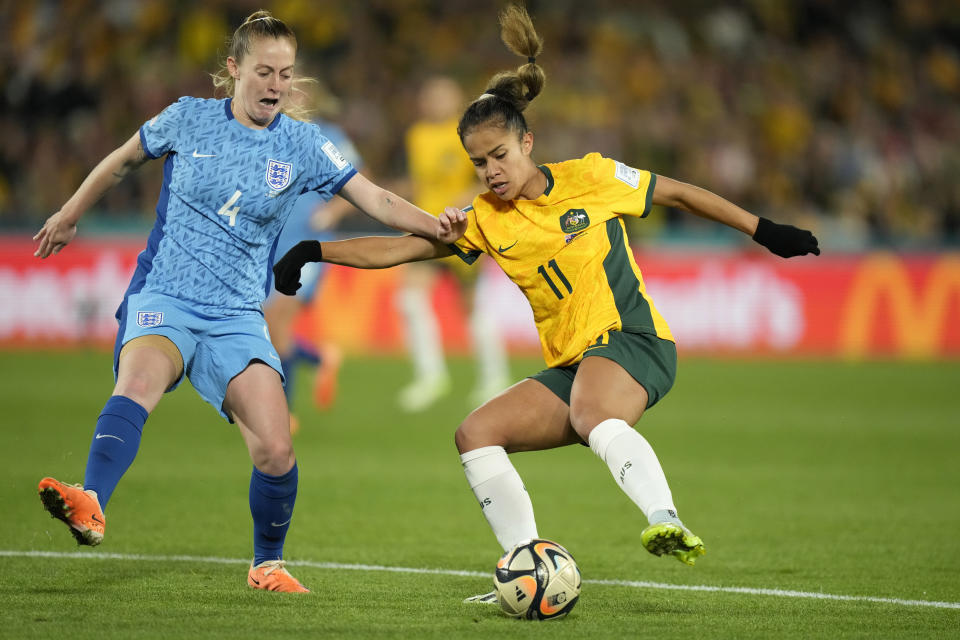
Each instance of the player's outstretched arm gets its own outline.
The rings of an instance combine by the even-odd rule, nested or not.
[[[728,225],[745,233],[777,255],[786,258],[811,253],[820,255],[817,238],[809,231],[789,225],[777,224],[765,218],[759,217],[715,194],[699,187],[661,176],[657,176],[652,200],[654,204],[686,210],[696,215]]]
[[[386,225],[396,229],[445,243],[455,242],[461,235],[443,216],[435,217],[393,193],[376,185],[357,172],[341,189],[339,194],[363,212]]]
[[[56,213],[49,217],[33,239],[39,243],[34,255],[43,259],[57,253],[75,237],[77,230],[77,223],[82,215],[111,188],[121,181],[126,175],[146,162],[148,158],[143,150],[138,131],[121,146],[109,154],[93,169],[70,199]]]
[[[293,295],[300,287],[301,268],[308,262],[325,262],[358,268],[369,269],[385,268],[407,263],[452,255],[452,251],[446,244],[414,235],[396,237],[382,236],[371,236],[322,243],[314,240],[301,241],[287,252],[273,267],[275,287],[282,294]]]

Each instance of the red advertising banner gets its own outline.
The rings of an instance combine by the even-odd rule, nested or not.
[[[643,251],[636,253],[649,294],[674,331],[680,351],[687,353],[776,356],[951,358],[960,357],[960,253],[905,255],[887,253],[810,257],[782,260],[759,252]],[[0,346],[50,346],[89,343],[110,344],[116,329],[114,315],[145,240],[77,240],[60,254],[43,261],[32,256],[33,244],[28,237],[1,237],[0,242]],[[403,348],[402,320],[394,305],[400,283],[399,270],[365,271],[331,266],[316,298],[299,320],[298,331],[309,339],[333,340],[352,352],[400,352]],[[529,306],[516,289],[495,266],[487,262],[476,292],[478,302],[489,306],[513,350],[536,354],[539,349]],[[469,350],[468,320],[461,291],[452,277],[441,278],[432,295],[446,346],[455,352]]]

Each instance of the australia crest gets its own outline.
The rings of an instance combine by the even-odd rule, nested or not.
[[[590,220],[587,212],[583,209],[570,209],[559,218],[561,230],[566,234],[572,234],[588,228],[590,224]]]
[[[289,185],[292,175],[292,163],[288,163],[270,159],[267,166],[265,178],[268,186],[275,191],[280,191],[284,189]]]

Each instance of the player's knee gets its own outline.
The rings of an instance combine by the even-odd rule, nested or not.
[[[582,439],[586,442],[591,431],[602,421],[613,416],[605,415],[591,407],[577,407],[571,406],[570,417],[570,421],[573,428]]]
[[[251,452],[251,457],[254,464],[260,471],[272,475],[281,475],[287,472],[293,465],[295,459],[292,444],[279,442],[268,442],[262,444]]]
[[[113,392],[114,395],[121,395],[134,401],[151,411],[156,405],[168,386],[167,381],[153,372],[145,371],[137,371],[127,373],[118,379]]]
[[[461,454],[480,447],[497,445],[502,446],[506,444],[490,423],[475,410],[460,424],[455,433],[455,442],[458,450]]]

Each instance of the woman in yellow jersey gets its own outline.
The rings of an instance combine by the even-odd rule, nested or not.
[[[410,264],[402,270],[402,283],[396,297],[405,325],[405,336],[414,371],[414,380],[400,391],[398,401],[400,408],[408,412],[423,411],[451,390],[438,321],[430,299],[430,294],[440,275],[447,270],[456,278],[469,315],[470,336],[476,363],[476,383],[469,397],[471,403],[480,404],[508,386],[509,377],[506,353],[494,310],[474,303],[483,266],[468,265],[454,257],[442,261]],[[411,200],[426,211],[439,214],[447,204],[462,206],[471,201],[478,189],[477,178],[470,160],[463,152],[457,129],[464,102],[462,91],[454,80],[446,76],[431,76],[422,83],[418,93],[419,118],[407,131],[405,141]]]
[[[654,555],[672,555],[688,565],[705,552],[703,542],[681,523],[658,459],[647,441],[631,426],[672,387],[676,366],[676,350],[670,330],[648,295],[625,235],[622,215],[645,216],[653,204],[678,208],[737,228],[781,257],[820,253],[813,233],[760,218],[710,192],[596,155],[539,166],[532,161],[533,137],[521,112],[541,91],[545,76],[534,60],[543,46],[525,10],[511,5],[501,15],[502,37],[511,50],[529,60],[515,72],[498,73],[460,119],[459,132],[464,147],[489,191],[478,196],[466,213],[447,208],[443,215],[458,225],[469,222],[464,236],[451,246],[416,237],[364,238],[328,243],[300,243],[276,265],[277,289],[296,289],[300,265],[313,259],[363,268],[378,268],[455,253],[469,263],[482,252],[492,256],[526,296],[532,307],[548,369],[521,381],[473,411],[457,429],[455,439],[467,479],[501,546],[506,550],[525,538],[538,537],[531,501],[507,454],[586,442],[608,466],[617,483],[651,522],[641,534],[641,544]],[[491,601],[491,593],[470,600]]]

